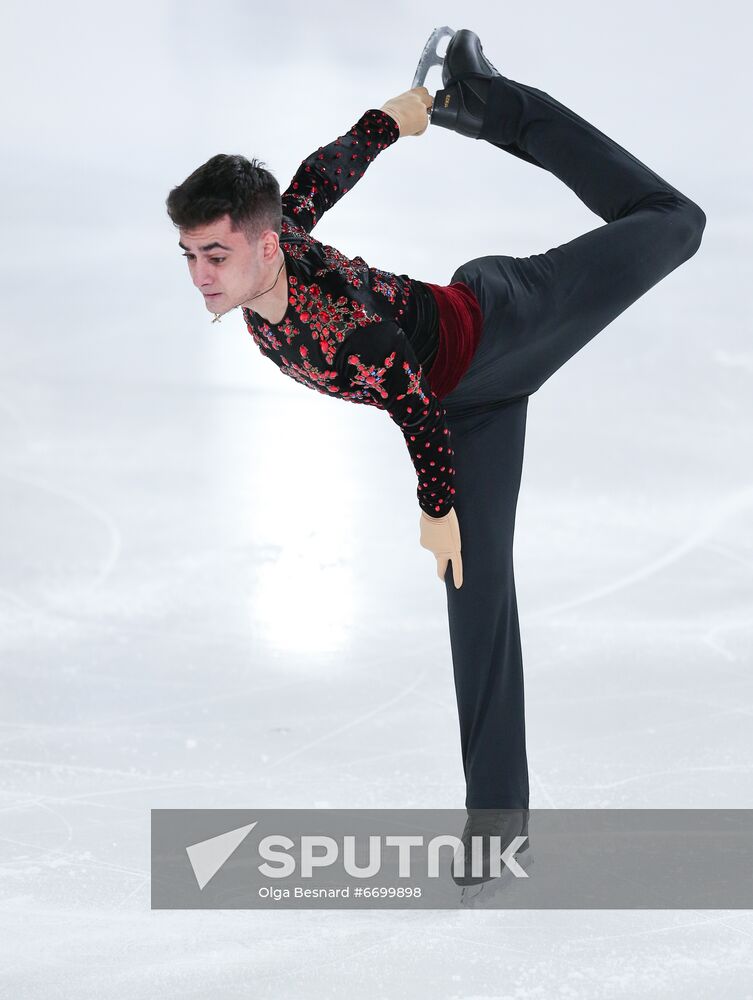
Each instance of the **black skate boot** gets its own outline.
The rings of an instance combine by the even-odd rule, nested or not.
[[[482,129],[491,77],[502,76],[483,53],[481,42],[477,35],[469,29],[460,29],[454,33],[448,44],[442,64],[442,80],[444,87],[435,94],[431,114],[431,123],[460,133],[471,138],[478,138]]]
[[[493,883],[495,888],[508,884],[511,877],[514,883],[516,877],[522,877],[520,869],[525,872],[530,865],[533,858],[528,839],[528,825],[529,809],[467,809],[468,817],[461,838],[461,846],[457,853],[463,858],[463,870],[456,874],[453,863],[452,877],[455,884],[464,888],[463,902],[472,895],[468,889]],[[515,850],[510,859],[511,868],[500,857],[516,838],[520,838],[515,845]],[[474,839],[477,844],[475,852],[473,846]]]

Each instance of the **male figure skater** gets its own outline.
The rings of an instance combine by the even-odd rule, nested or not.
[[[697,251],[706,222],[700,207],[592,125],[542,91],[502,76],[484,56],[478,36],[465,29],[454,33],[443,60],[443,88],[433,98],[421,86],[366,112],[349,131],[305,158],[282,197],[272,173],[240,156],[215,155],[169,194],[166,208],[180,232],[192,279],[216,318],[239,306],[258,349],[290,377],[321,392],[386,410],[402,431],[417,474],[422,544],[436,554],[438,574],[445,582],[468,812],[529,809],[521,650],[513,570],[513,532],[522,465],[528,399],[563,364],[630,305]],[[371,162],[401,136],[424,134],[429,122],[483,140],[555,175],[606,223],[563,245],[525,258],[493,254],[461,264],[446,287],[382,271],[315,240],[310,233],[322,215],[356,184]]]

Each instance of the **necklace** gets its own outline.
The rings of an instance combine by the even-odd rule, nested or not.
[[[285,262],[284,255],[283,260],[278,271],[276,279],[272,286],[264,291],[250,298],[250,301],[260,296],[265,294],[271,290],[276,285]],[[212,322],[213,323],[220,321],[223,315],[226,314],[215,313]],[[238,308],[239,304],[234,307],[231,307],[231,309]],[[229,312],[230,310],[225,311]]]

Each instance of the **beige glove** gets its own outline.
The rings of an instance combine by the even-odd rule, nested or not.
[[[410,90],[386,102],[380,109],[390,114],[396,121],[399,127],[400,136],[412,135],[417,136],[426,131],[429,123],[429,112],[432,106],[433,100],[427,89],[422,86]]]
[[[449,560],[452,564],[453,580],[456,590],[462,586],[463,578],[461,552],[461,542],[459,524],[455,510],[453,507],[449,513],[440,518],[434,518],[422,511],[420,521],[420,545],[432,551],[436,557],[438,576],[443,582]]]

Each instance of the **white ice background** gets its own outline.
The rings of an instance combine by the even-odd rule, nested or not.
[[[14,2],[4,5],[0,49],[3,88],[0,412],[0,990],[7,998],[429,998],[433,1000],[753,996],[753,920],[747,911],[150,911],[150,808],[462,807],[464,793],[444,594],[431,554],[419,547],[415,475],[399,431],[383,413],[324,398],[283,379],[255,347],[238,311],[214,326],[187,271],[163,203],[169,189],[217,151],[261,157],[285,188],[303,157],[347,130],[367,110],[408,89],[423,42],[436,25],[473,28],[501,72],[546,91],[588,119],[700,204],[709,218],[700,251],[618,318],[531,398],[515,543],[533,808],[750,807],[753,803],[751,640],[753,632],[753,355],[751,336],[751,17],[745,5],[654,2],[525,4],[142,2],[121,4]],[[559,180],[491,146],[433,127],[388,149],[314,231],[315,237],[387,270],[445,284],[461,262],[489,253],[527,255],[561,244],[600,223]]]

